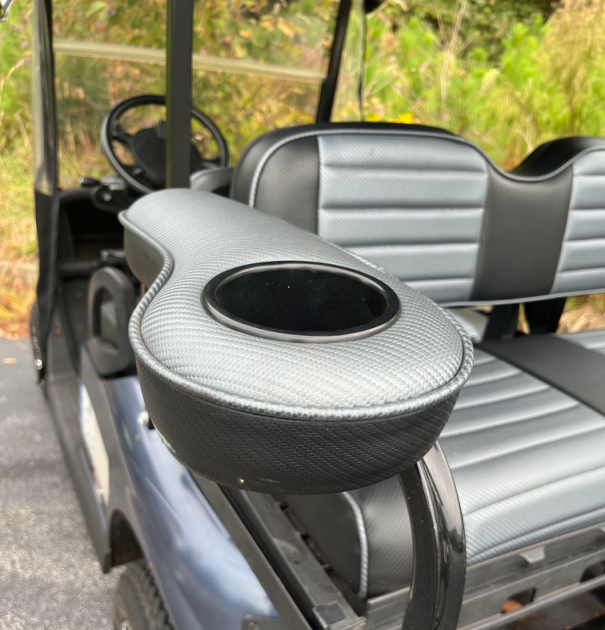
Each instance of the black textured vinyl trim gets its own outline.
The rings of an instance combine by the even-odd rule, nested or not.
[[[335,573],[343,579],[351,591],[357,594],[360,590],[361,578],[361,550],[360,533],[354,512],[344,493],[333,494],[300,496],[294,495],[285,495],[285,501],[302,524],[306,531],[328,561]],[[328,522],[332,526],[325,526]]]
[[[255,207],[270,215],[277,216],[296,226],[312,233],[317,233],[317,221],[319,181],[319,153],[317,137],[307,137],[284,145],[271,156],[265,165],[257,190]]]
[[[556,336],[546,335],[519,337],[508,340],[486,341],[476,346],[523,370],[576,399],[599,413],[605,415],[605,355],[585,348]]]
[[[480,243],[475,281],[470,301],[518,299],[539,295],[549,294],[555,277],[565,230],[571,193],[572,177],[571,166],[546,181],[534,181],[527,182],[511,180],[490,167],[490,177]]]
[[[415,464],[435,443],[450,415],[457,398],[456,394],[428,409],[405,416],[396,416],[377,420],[341,421],[295,420],[262,416],[217,405],[183,392],[154,374],[137,357],[137,369],[150,418],[172,454],[187,468],[221,484],[252,491],[286,494],[328,494],[367,486],[391,477]]]
[[[582,136],[559,138],[541,145],[525,158],[511,173],[520,176],[534,177],[542,176],[557,170],[584,152],[605,147],[605,138]]]

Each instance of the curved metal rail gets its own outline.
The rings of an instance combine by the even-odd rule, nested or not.
[[[413,538],[413,576],[402,630],[456,630],[463,599],[466,567],[466,547],[463,520],[455,484],[446,459],[440,446],[436,444],[415,466],[398,475],[403,489],[409,512]]]

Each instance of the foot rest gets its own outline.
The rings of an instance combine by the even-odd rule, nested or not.
[[[301,494],[338,492],[379,482],[413,466],[435,443],[472,368],[472,343],[457,321],[413,289],[352,255],[311,234],[231,200],[197,191],[175,189],[145,196],[119,217],[125,229],[125,251],[133,272],[150,287],[131,319],[130,334],[147,411],[168,448],[186,467],[224,485],[262,492]]]

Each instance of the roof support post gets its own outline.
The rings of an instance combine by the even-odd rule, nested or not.
[[[327,75],[322,85],[316,113],[316,123],[322,123],[329,122],[335,97],[341,60],[346,38],[347,27],[352,4],[352,0],[341,0],[338,11],[335,28],[334,37],[331,49],[329,64]]]
[[[167,0],[166,67],[166,188],[188,188],[190,184],[190,154],[192,71],[193,23],[194,0]]]

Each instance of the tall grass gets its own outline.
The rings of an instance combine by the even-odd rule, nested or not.
[[[27,319],[34,297],[34,280],[31,273],[25,273],[35,259],[37,248],[33,207],[30,131],[30,96],[31,2],[16,2],[13,7],[8,22],[0,27],[0,336],[17,337],[27,334]]]
[[[503,36],[501,55],[494,61],[481,41],[462,39],[461,34],[463,23],[474,20],[464,0],[458,0],[453,25],[435,30],[415,17],[410,18],[399,0],[390,0],[368,20],[368,41],[364,99],[366,117],[372,120],[385,119],[397,120],[404,116],[416,122],[445,128],[478,143],[502,166],[511,169],[538,145],[557,137],[573,135],[605,135],[605,110],[602,105],[605,94],[605,2],[601,0],[565,0],[545,24],[539,12],[529,22],[513,24]]]

